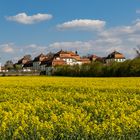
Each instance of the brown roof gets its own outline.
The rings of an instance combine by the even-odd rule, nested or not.
[[[33,62],[36,62],[41,60],[39,59],[44,57],[45,59],[46,55],[45,55],[41,53],[41,54],[34,58]]]
[[[88,58],[92,61],[97,61],[95,60],[102,58],[98,56],[93,54],[94,55],[90,55]]]
[[[40,65],[44,65],[48,63],[47,62],[51,59],[49,58],[45,58],[42,60]]]
[[[72,56],[80,56],[74,52],[70,51],[65,51],[61,50],[55,54],[53,55],[55,56],[59,56],[61,54],[70,54]]]
[[[29,61],[31,61],[31,59],[24,57],[19,60],[18,61],[16,64],[24,64]]]
[[[92,58],[99,58],[99,56],[92,54],[94,55],[89,56]]]
[[[118,59],[125,59],[124,55],[123,54],[116,51],[113,52],[106,57],[106,59],[113,59],[111,58],[115,59],[113,58]]]

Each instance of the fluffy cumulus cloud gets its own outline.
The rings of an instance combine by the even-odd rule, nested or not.
[[[51,44],[48,46],[49,50],[52,50],[56,52],[62,49],[63,50],[70,51],[68,50],[73,51],[77,51],[81,54],[83,54],[83,52],[86,53],[90,51],[91,51],[92,47],[92,40],[91,42],[89,41],[86,42],[82,41],[75,41],[73,42],[55,42]]]
[[[110,52],[115,50],[122,51],[121,46],[120,48],[121,42],[122,41],[116,38],[112,38],[110,39],[99,39],[86,41],[82,41],[66,42],[57,42],[53,43],[48,46],[50,50],[52,50],[56,52],[62,49],[64,50],[79,51],[77,52],[81,55],[94,54],[102,56],[107,56],[108,52],[109,54]]]
[[[14,44],[12,43],[8,43],[6,44],[1,44],[0,47],[2,53],[14,53],[15,49],[14,51]]]
[[[34,24],[42,21],[49,20],[53,17],[52,15],[48,14],[43,14],[39,13],[31,16],[29,16],[25,13],[20,13],[14,16],[10,16],[5,18],[10,21],[14,21],[22,24]]]
[[[134,48],[135,48],[140,45],[140,19],[137,19],[137,20],[133,22],[128,26],[120,26],[109,28],[105,28],[101,30],[96,33],[96,38],[92,40],[87,41],[83,41],[65,42],[57,42],[50,44],[49,48],[50,47],[53,50],[57,50],[61,49],[68,50],[78,50],[80,54],[86,55],[87,54],[94,54],[92,53],[102,56],[106,56],[113,51],[116,50],[121,52],[124,53],[127,58],[132,58],[136,56],[135,52]],[[64,27],[66,28],[67,27],[72,27],[71,25],[67,26],[67,23]],[[62,28],[63,26],[61,24]],[[74,28],[74,25],[73,26]]]
[[[133,35],[140,35],[140,19],[136,19],[138,20],[134,21],[132,25],[128,26],[123,26],[115,27],[107,29],[100,33],[100,35],[104,37],[108,37],[108,38],[113,36],[118,37],[126,37],[127,38]]]
[[[85,19],[77,19],[75,20],[74,20],[62,23],[62,24],[57,25],[57,28],[60,29],[64,30],[67,29],[73,29],[88,30],[100,30],[105,26],[106,22],[101,20],[97,20]]]
[[[17,45],[13,43],[7,43],[3,44],[0,44],[0,60],[3,64],[8,60],[13,60],[11,61],[16,62],[25,55],[29,54],[32,55],[33,58],[39,54],[42,53],[47,53],[49,51],[47,46],[40,45],[36,44],[31,44],[23,46],[24,45]]]

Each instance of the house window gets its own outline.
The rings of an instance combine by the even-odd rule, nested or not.
[[[58,57],[55,59],[60,60],[60,58]]]

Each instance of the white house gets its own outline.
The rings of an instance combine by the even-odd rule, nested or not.
[[[126,59],[123,54],[116,51],[115,51],[111,53],[106,57],[106,61],[107,65],[108,63],[117,62],[124,62]]]

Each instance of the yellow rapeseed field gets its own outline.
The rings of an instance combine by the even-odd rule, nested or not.
[[[22,140],[59,140],[63,139],[72,140],[106,140],[131,140],[140,139],[140,78],[82,78],[50,77],[0,77],[0,139],[3,140],[17,139]]]

